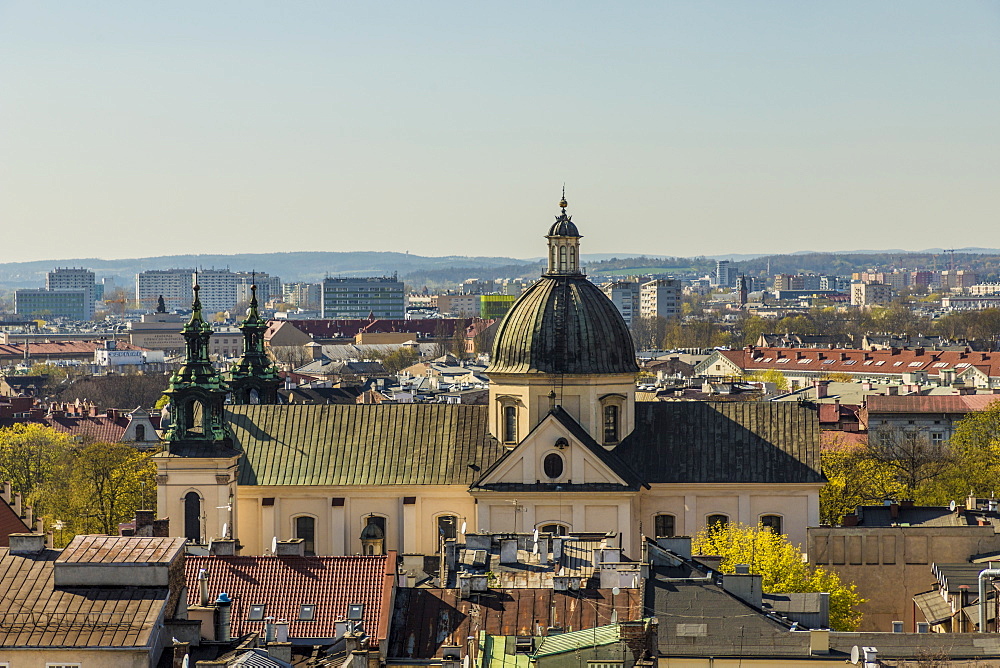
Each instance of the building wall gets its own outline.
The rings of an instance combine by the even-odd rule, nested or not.
[[[860,594],[868,601],[860,607],[864,615],[859,631],[892,631],[891,621],[903,620],[906,631],[915,631],[915,623],[925,619],[914,608],[912,596],[934,588],[935,582],[931,572],[931,563],[966,563],[970,555],[1000,550],[1000,538],[991,526],[920,527],[813,527],[808,530],[808,554],[810,564],[822,566],[838,573],[843,581],[857,583]]]
[[[48,668],[53,665],[78,665],[82,668],[96,667],[105,668],[148,668],[155,665],[154,651],[138,649],[133,650],[116,647],[111,647],[104,649],[72,648],[68,649],[52,648],[0,648],[0,662],[9,662],[12,668]]]
[[[92,271],[81,268],[57,268],[53,271],[46,274],[46,290],[83,290],[85,295],[83,320],[93,320],[95,312],[95,275]]]
[[[640,299],[640,314],[644,317],[653,317],[657,316],[667,318],[679,317],[681,310],[681,281],[674,279],[660,279],[645,283],[641,286]]]
[[[627,281],[618,281],[602,286],[602,290],[620,312],[627,325],[631,325],[634,318],[640,316],[640,287],[637,282]]]
[[[405,301],[404,284],[393,277],[371,277],[369,278],[327,278],[322,282],[321,295],[321,313],[323,319],[363,319],[373,312],[376,318],[389,319],[403,319],[405,315]]]
[[[92,320],[94,311],[93,306],[93,301],[87,299],[87,291],[81,289],[75,290],[19,289],[14,292],[15,313],[29,317],[34,316],[45,318],[55,318],[60,317],[75,320]]]

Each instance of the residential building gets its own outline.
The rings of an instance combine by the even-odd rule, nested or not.
[[[641,284],[640,292],[640,308],[639,312],[642,317],[662,317],[668,319],[679,317],[681,313],[681,281],[676,279],[658,279]]]
[[[991,308],[1000,308],[1000,294],[981,294],[983,295],[971,296],[946,295],[941,298],[941,308],[948,310],[981,310]]]
[[[197,281],[201,289],[203,308],[210,313],[229,311],[234,309],[238,301],[237,274],[228,270],[219,270],[171,269],[169,270],[149,270],[138,273],[136,279],[136,298],[140,305],[151,308],[157,301],[159,297],[163,297],[167,311],[187,308],[190,303],[190,292],[193,282]]]
[[[143,314],[139,321],[132,321],[128,323],[129,342],[135,346],[172,353],[184,350],[184,339],[181,333],[181,329],[186,321],[186,317],[178,314],[158,310],[151,313]]]
[[[899,291],[909,286],[911,278],[911,273],[903,271],[893,271],[889,272],[883,271],[870,271],[866,272],[857,272],[852,275],[852,280],[872,284],[883,284],[888,286],[895,291]]]
[[[90,297],[93,292],[93,288],[89,291],[82,289],[51,290],[44,288],[35,289],[19,289],[14,291],[14,305],[16,314],[28,317],[44,319],[62,318],[83,321],[93,319],[94,307],[93,301]]]
[[[72,291],[83,290],[85,294],[85,307],[83,320],[90,321],[94,319],[96,294],[95,275],[93,271],[82,268],[58,268],[46,274],[46,290],[55,291]]]
[[[405,319],[405,295],[403,282],[393,277],[343,278],[327,278],[323,280],[321,290],[321,314],[324,319],[359,319],[371,316],[375,318]]]
[[[991,283],[978,283],[969,287],[968,294],[972,296],[993,295],[1000,294],[1000,283],[996,282]]]
[[[437,309],[439,313],[457,317],[470,317],[479,316],[481,312],[481,295],[475,294],[442,294],[437,296]]]
[[[643,526],[691,535],[724,514],[729,520],[755,524],[765,516],[797,543],[805,541],[805,527],[819,522],[819,432],[816,411],[805,404],[753,403],[635,402],[637,365],[629,331],[615,306],[579,271],[579,232],[564,209],[548,230],[547,271],[515,303],[496,331],[488,374],[490,380],[488,405],[391,403],[355,405],[226,405],[227,381],[216,374],[204,353],[208,343],[199,308],[185,328],[187,359],[170,384],[170,425],[164,430],[165,450],[156,455],[159,516],[185,519],[170,530],[202,544],[229,531],[252,554],[264,554],[273,539],[302,538],[298,517],[314,517],[316,554],[354,554],[379,546],[407,554],[434,554],[439,550],[440,522],[467,523],[467,531],[523,532],[552,527],[556,533],[619,531],[624,552],[637,554]]]
[[[298,282],[294,283],[285,283],[282,287],[282,301],[297,307],[305,309],[313,309],[318,310],[320,306],[321,286],[316,283],[309,283]]]
[[[944,290],[956,290],[960,291],[969,288],[977,283],[977,277],[976,273],[970,270],[960,270],[945,270],[940,272],[940,287]]]
[[[265,303],[272,300],[281,300],[283,296],[283,287],[280,277],[261,272],[236,272],[236,304],[248,303],[251,298],[251,286],[256,285],[258,299]]]
[[[889,285],[878,283],[852,282],[851,287],[851,305],[859,307],[868,307],[878,305],[884,305],[891,302],[893,295],[892,289]]]
[[[942,445],[948,442],[954,433],[957,423],[970,414],[984,410],[1000,399],[996,394],[974,394],[926,395],[912,394],[908,395],[885,396],[879,395],[868,397],[860,412],[861,422],[870,433],[870,439],[879,437],[920,439],[932,444]]]
[[[640,284],[635,281],[615,281],[602,286],[602,290],[620,312],[627,325],[631,326],[634,318],[640,317]]]
[[[176,629],[171,628],[183,590],[184,540],[176,538],[101,536],[78,536],[62,551],[46,549],[44,534],[11,534],[9,547],[0,548],[0,566],[4,573],[4,608],[0,630],[0,664],[14,666],[100,666],[110,668],[157,666]]]

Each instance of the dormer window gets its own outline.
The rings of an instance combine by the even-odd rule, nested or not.
[[[619,440],[619,427],[620,409],[618,405],[614,404],[609,404],[604,406],[603,412],[604,412],[603,420],[604,428],[604,444],[616,444]]]

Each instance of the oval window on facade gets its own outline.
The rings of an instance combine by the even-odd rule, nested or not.
[[[543,469],[546,476],[551,479],[556,479],[562,476],[564,466],[562,457],[555,453],[550,453],[543,459]]]

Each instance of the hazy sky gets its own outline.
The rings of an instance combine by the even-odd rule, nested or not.
[[[572,212],[584,235],[584,252],[680,254],[948,246],[1000,246],[1000,2],[538,2],[183,2],[0,2],[0,261],[217,252],[396,250],[423,254],[540,255],[564,180]]]

